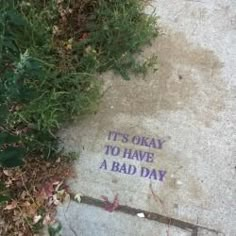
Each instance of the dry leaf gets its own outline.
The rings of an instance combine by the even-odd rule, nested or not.
[[[4,210],[11,210],[16,208],[17,206],[17,202],[15,201],[13,201],[5,207]]]
[[[50,197],[52,197],[54,190],[53,184],[48,182],[42,187],[42,188],[39,194],[40,197],[46,200],[47,199]]]
[[[14,174],[9,170],[3,170],[3,172],[6,176],[10,177]]]
[[[82,194],[81,193],[77,193],[74,197],[74,198],[77,202],[81,202],[81,198]]]
[[[26,199],[24,198],[28,195],[26,191],[24,191],[22,192],[20,197],[22,198],[20,199]]]
[[[26,215],[33,216],[37,213],[38,207],[36,204],[37,203],[34,203],[32,204],[25,209],[25,212],[28,214]]]
[[[21,206],[23,207],[27,207],[31,206],[30,202],[26,201],[22,203]]]
[[[106,196],[101,196],[103,199],[105,204],[105,208],[104,206],[105,210],[106,210],[110,212],[112,212],[118,208],[119,206],[118,194],[116,194],[114,199],[113,202],[110,202]]]
[[[59,181],[56,182],[52,184],[55,185],[56,185],[55,190],[55,191],[59,191],[59,190],[63,183],[63,181],[59,182]]]
[[[47,215],[45,216],[43,221],[43,225],[49,225],[52,221],[52,220],[49,214],[45,214]]]
[[[58,204],[59,206],[60,202],[57,197],[57,194],[55,194],[52,196],[53,202],[53,204],[57,206]]]
[[[35,217],[34,215],[33,222],[35,224],[37,224],[42,218],[42,216],[40,215],[36,215]]]

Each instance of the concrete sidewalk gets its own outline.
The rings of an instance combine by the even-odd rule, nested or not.
[[[71,202],[70,206],[61,206],[58,210],[58,218],[63,224],[63,236],[75,235],[88,236],[125,235],[136,236],[147,235],[160,236],[217,235],[236,236],[236,83],[236,1],[198,0],[157,0],[152,4],[160,18],[162,34],[150,47],[144,50],[144,56],[159,55],[159,72],[151,73],[145,78],[134,78],[130,81],[125,81],[111,73],[103,74],[105,94],[97,113],[83,119],[64,129],[60,135],[66,150],[80,153],[80,158],[74,163],[78,177],[70,181],[70,185],[75,193],[80,192],[85,196],[84,202],[80,204]],[[121,210],[110,213],[101,208],[101,196],[106,196],[111,202],[117,194]],[[145,218],[139,218],[136,211],[145,212]],[[122,207],[130,209],[127,213]],[[149,219],[148,214],[156,216]],[[86,202],[86,198],[95,199]],[[151,7],[146,11],[152,11]]]

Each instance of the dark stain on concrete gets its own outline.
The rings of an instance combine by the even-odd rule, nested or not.
[[[186,40],[183,34],[179,33],[172,33],[167,35],[163,35],[154,42],[152,46],[144,50],[144,56],[148,57],[154,54],[158,55],[159,61],[159,71],[156,73],[151,73],[144,79],[140,77],[133,78],[131,81],[124,81],[119,77],[111,74],[103,75],[105,84],[105,87],[109,87],[104,98],[100,108],[100,112],[108,113],[123,113],[131,115],[151,115],[162,111],[191,110],[198,120],[205,123],[207,127],[212,120],[216,119],[218,114],[224,107],[224,103],[223,99],[225,91],[225,85],[220,78],[222,64],[212,51],[204,49],[200,47],[195,47]],[[207,110],[208,116],[204,115]]]

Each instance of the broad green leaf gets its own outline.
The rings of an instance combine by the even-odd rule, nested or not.
[[[19,141],[19,137],[17,136],[15,136],[5,132],[1,132],[3,133],[0,133],[0,145],[7,144],[15,143]]]
[[[9,10],[6,15],[9,21],[13,24],[17,26],[26,26],[27,24],[26,20],[17,12],[13,10]]]
[[[23,160],[22,160],[25,154],[25,150],[24,148],[16,147],[7,147],[9,148],[5,149],[1,152],[0,153],[0,164],[4,167],[15,167],[23,164],[24,163]]]
[[[0,181],[0,190],[1,192],[5,190],[6,190],[5,183],[4,185],[3,181]]]
[[[3,46],[12,52],[17,53],[18,51],[18,49],[16,45],[15,46],[14,38],[8,37],[4,40],[4,42]]]
[[[0,125],[4,124],[7,118],[9,112],[8,111],[6,106],[4,105],[0,105]]]

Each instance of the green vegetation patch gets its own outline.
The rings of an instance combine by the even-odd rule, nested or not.
[[[108,70],[112,70],[122,75],[124,79],[129,79],[129,72],[144,72],[144,64],[138,63],[135,59],[143,46],[151,41],[157,34],[155,17],[144,14],[144,5],[142,0],[100,0],[96,1],[78,0],[30,0],[26,1],[14,0],[2,0],[0,4],[0,165],[8,167],[20,165],[25,156],[34,155],[43,155],[47,158],[52,157],[57,149],[57,141],[56,134],[65,121],[70,121],[73,117],[93,111],[100,97],[100,83],[97,78],[97,74]]]

